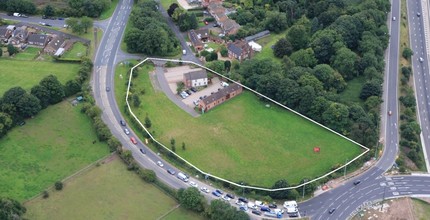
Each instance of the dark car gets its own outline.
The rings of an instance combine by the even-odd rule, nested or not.
[[[240,197],[239,196],[238,200],[245,203],[248,203],[248,200],[246,198]]]
[[[140,151],[142,154],[146,154],[146,151],[144,149],[140,149]]]
[[[417,16],[420,17],[421,15],[421,13],[419,12],[417,12]]]
[[[193,93],[189,90],[184,91],[189,95],[191,95]]]
[[[232,199],[236,198],[235,197],[234,195],[230,194],[226,194],[226,196]]]
[[[269,204],[269,208],[277,208],[277,205],[273,203],[271,204]]]
[[[126,124],[124,120],[120,120],[120,124],[123,126],[126,126]]]
[[[336,209],[335,208],[331,208],[329,211],[329,215],[330,214],[334,213]]]
[[[260,210],[264,212],[269,212],[272,210],[270,208],[265,206],[261,206]]]
[[[288,214],[290,218],[291,217],[298,217],[298,213],[296,212],[294,213],[290,213]]]
[[[356,182],[355,180],[353,184],[356,185],[360,184],[361,182],[361,180],[356,180]]]
[[[213,191],[212,194],[217,197],[220,197],[222,195],[217,192],[218,191]]]
[[[167,172],[172,175],[174,175],[176,172],[172,169],[167,169]]]
[[[257,215],[261,215],[263,213],[260,211],[256,210],[252,210],[252,213]]]
[[[64,20],[64,18],[60,17],[58,17],[58,20]]]
[[[52,17],[49,18],[52,20],[56,20],[58,18]]]
[[[106,91],[109,92],[110,91],[110,87],[106,87]]]
[[[191,87],[190,90],[194,92],[197,92],[197,89],[195,87]]]
[[[46,15],[42,15],[42,19],[47,19],[47,16]]]
[[[221,196],[223,193],[221,190],[217,189],[216,188],[215,192],[219,193]]]
[[[43,25],[48,26],[53,26],[50,24],[46,23]]]

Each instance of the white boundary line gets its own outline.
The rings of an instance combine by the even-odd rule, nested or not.
[[[331,174],[343,168],[356,160],[368,152],[370,149],[354,141],[313,120],[293,110],[270,98],[260,93],[255,91],[244,85],[220,74],[199,64],[189,61],[170,59],[156,58],[152,58],[148,57],[131,68],[130,73],[129,80],[127,88],[126,99],[127,106],[130,113],[143,129],[145,130],[152,140],[174,155],[199,172],[203,174],[211,177],[228,183],[238,187],[259,190],[272,192],[273,191],[279,191],[284,190],[295,189],[316,181],[326,177]],[[272,189],[259,187],[249,186],[239,184],[211,174],[207,173],[203,171],[174,152],[154,138],[147,129],[137,117],[133,112],[128,101],[129,92],[132,78],[132,73],[134,69],[142,64],[148,60],[155,61],[164,61],[179,62],[191,64],[198,66],[207,70],[219,76],[237,84],[256,94],[265,98],[280,106],[326,129],[339,136],[348,140],[366,150],[365,151],[353,159],[348,162],[344,165],[334,170],[312,180],[305,183],[300,184],[300,185],[283,188]]]

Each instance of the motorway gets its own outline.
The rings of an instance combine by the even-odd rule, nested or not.
[[[382,155],[376,165],[358,177],[352,179],[339,186],[300,204],[299,208],[301,215],[312,216],[312,219],[346,219],[361,210],[362,207],[374,201],[394,197],[420,195],[430,195],[430,176],[426,175],[416,176],[395,176],[391,177],[382,175],[392,167],[398,151],[398,98],[397,94],[399,58],[400,16],[400,0],[392,0],[392,9],[388,16],[388,20],[390,39],[389,46],[386,53],[386,68],[384,84],[384,92],[382,108],[382,133],[385,147]],[[103,29],[104,33],[97,50],[94,60],[94,71],[91,83],[96,102],[103,112],[102,117],[114,136],[120,140],[124,147],[130,150],[138,163],[145,168],[154,170],[161,181],[176,189],[190,186],[174,176],[166,173],[167,167],[177,170],[144,145],[141,140],[136,146],[130,143],[129,136],[138,137],[132,130],[130,136],[123,133],[123,127],[119,125],[119,120],[123,119],[119,110],[122,106],[117,105],[114,95],[114,72],[116,64],[129,57],[135,58],[140,56],[129,56],[119,49],[133,2],[133,0],[120,0],[111,18],[95,24]],[[411,47],[415,52],[413,63],[415,84],[420,92],[417,92],[417,101],[419,105],[420,119],[423,129],[423,135],[430,139],[429,133],[425,131],[428,121],[430,106],[426,80],[429,80],[428,61],[423,24],[418,17],[414,16],[417,11],[422,11],[420,1],[408,1],[409,24],[411,30]],[[167,20],[169,25],[177,36],[187,53],[182,59],[199,62],[185,42],[184,37],[168,17]],[[416,59],[418,55],[424,57],[425,62],[421,63]],[[422,18],[428,19],[428,10],[422,12]],[[163,169],[156,165],[158,159],[164,163]],[[352,182],[357,179],[361,179],[361,184],[354,186]],[[159,7],[163,15],[167,18],[167,13],[163,8]],[[331,215],[327,212],[331,208],[336,208],[335,212]],[[27,18],[26,21],[31,20],[37,23],[39,18]],[[215,199],[211,195],[206,194],[206,199]],[[140,153],[139,148],[145,149],[146,154]],[[202,186],[204,182],[192,180]],[[386,111],[392,111],[392,115],[388,116]],[[111,87],[110,91],[106,92],[106,87]],[[393,22],[392,17],[399,18]],[[214,188],[206,185],[210,190]],[[430,145],[426,143],[426,148]]]

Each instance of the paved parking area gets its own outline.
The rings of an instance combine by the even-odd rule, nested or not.
[[[183,99],[183,101],[186,105],[191,107],[194,108],[195,106],[193,102],[194,101],[199,100],[200,97],[207,96],[211,95],[212,92],[217,92],[219,88],[223,88],[220,83],[220,81],[218,77],[214,77],[211,81],[212,83],[208,85],[208,87],[196,92],[197,93],[192,93],[190,96],[185,99]]]

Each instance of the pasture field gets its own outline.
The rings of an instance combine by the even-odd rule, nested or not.
[[[148,74],[153,68],[146,64],[139,72],[139,76],[133,79],[134,89],[140,92],[143,88],[146,94],[139,96],[142,104],[139,108],[133,108],[134,113],[143,121],[147,114],[152,122],[150,130],[164,145],[170,147],[170,141],[173,137],[176,142],[176,152],[201,169],[212,174],[237,182],[243,181],[253,185],[270,187],[279,179],[287,179],[290,184],[297,184],[304,178],[311,178],[319,176],[331,170],[335,165],[344,164],[346,160],[351,160],[362,152],[361,148],[355,144],[295,114],[266,101],[261,101],[252,93],[247,91],[223,104],[196,118],[192,117],[169,100],[164,93],[153,88]],[[125,67],[118,67],[115,80],[118,103],[123,106],[126,87],[125,83],[127,76]],[[313,147],[321,147],[321,153],[313,153]],[[187,150],[182,150],[181,145],[184,141]],[[119,79],[118,74],[123,74],[123,79]],[[269,109],[265,104],[270,104]]]
[[[0,139],[0,176],[0,196],[7,196],[22,201],[33,197],[58,181],[76,172],[91,163],[110,153],[106,144],[97,141],[93,144],[92,142],[97,139],[89,118],[85,114],[81,113],[79,105],[74,107],[69,102],[65,101],[41,111],[35,118],[26,120],[26,124],[12,129],[7,135]]]
[[[84,219],[102,220],[109,219],[157,219],[167,214],[164,219],[186,219],[195,220],[204,219],[199,216],[186,210],[179,208],[168,214],[167,213],[177,205],[176,201],[165,194],[153,185],[146,183],[133,172],[127,171],[125,166],[119,157],[113,156],[100,165],[71,179],[65,183],[62,191],[50,191],[50,198],[44,199],[41,196],[24,204],[28,210],[25,216],[31,219],[61,219],[65,220]]]
[[[14,86],[20,86],[24,89],[28,91],[42,79],[47,76],[51,74],[56,75],[60,82],[64,84],[69,80],[74,78],[77,74],[79,69],[79,64],[65,63],[61,63],[42,61],[19,60],[5,59],[0,59],[0,95],[2,96],[4,92],[13,87]]]

